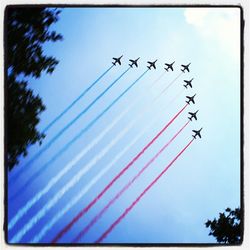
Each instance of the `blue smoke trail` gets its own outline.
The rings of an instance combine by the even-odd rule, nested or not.
[[[109,89],[129,71],[130,67],[122,73],[117,79],[113,81],[111,85],[110,85],[98,96],[80,113],[58,133],[36,154],[33,157],[25,166],[23,166],[21,170],[14,176],[10,179],[9,184],[18,179],[22,173],[28,169],[28,166],[30,169],[32,163],[38,158],[40,157],[42,153],[43,153],[48,149],[49,149],[54,142],[69,128],[84,114],[103,96]]]
[[[49,205],[45,205],[43,209],[38,212],[19,232],[14,235],[10,242],[13,243],[19,242],[22,238],[34,225],[45,213],[50,207],[54,205],[55,201],[59,198],[56,198],[60,196],[64,193],[63,189],[56,197],[52,199],[51,203]],[[138,78],[124,91],[101,113],[91,122],[75,137],[65,146],[68,146],[63,148],[65,152],[69,145],[70,145],[84,133],[93,126],[93,124],[101,118],[114,104],[132,88],[147,72],[149,70],[147,70]],[[71,183],[68,185],[71,186]],[[65,187],[65,189],[67,188],[69,187]]]
[[[42,133],[44,133],[52,127],[58,120],[74,106],[83,96],[88,93],[93,86],[103,77],[115,66],[113,65],[112,65],[102,74],[86,89],[75,99],[72,103],[53,120],[43,129]]]
[[[55,214],[49,220],[33,238],[29,243],[39,243],[42,239],[52,228],[72,207],[76,205],[89,190],[114,166],[116,165],[123,155],[137,143],[141,137],[145,135],[153,126],[159,119],[162,115],[162,113],[157,113],[149,123],[138,133],[136,137],[117,154],[115,156],[112,160],[107,166],[103,167],[93,179],[89,181],[89,183],[78,192],[80,193],[75,194],[68,203]],[[160,96],[157,98],[152,100],[152,102],[148,103],[143,112],[138,115],[135,120],[130,122],[132,125],[142,118],[145,114],[153,109],[153,104],[155,104],[157,100]],[[172,102],[168,102],[162,109],[163,110],[167,109]],[[134,106],[138,103],[138,99],[133,105]],[[130,127],[131,125],[127,126],[125,127]]]
[[[148,70],[147,70],[138,78],[122,93],[105,109],[93,120],[82,130],[72,139],[60,150],[46,163],[39,169],[28,179],[20,190],[15,194],[14,195],[11,199],[12,200],[16,197],[18,197],[25,189],[31,185],[36,178],[37,178],[56,160],[76,141],[85,133],[102,117],[115,103],[119,101],[119,99],[129,91],[141,78],[145,75]]]
[[[108,165],[101,169],[95,177],[82,189],[67,203],[65,207],[61,208],[57,213],[57,214],[52,217],[45,225],[34,237],[29,243],[39,243],[49,230],[51,230],[55,223],[61,219],[73,206],[77,204],[84,195],[103,177],[111,168],[117,164],[117,163],[126,152],[139,141],[140,138],[148,132],[148,131],[153,125],[153,124],[157,122],[161,116],[163,114],[159,113],[144,127],[144,129],[140,131],[134,139],[116,155]],[[143,117],[143,115],[151,110],[153,106],[148,106],[151,104],[148,104],[147,107],[146,111],[142,112],[134,121],[131,121],[129,126],[126,126],[126,132],[128,127],[130,128],[132,124],[132,126],[139,120]]]
[[[134,105],[130,105],[130,106],[117,116],[117,118],[115,119],[97,136],[75,157],[73,159],[71,162],[74,162],[74,164],[68,164],[67,163],[67,167],[66,167],[61,170],[48,182],[46,186],[43,190],[47,190],[47,186],[51,187],[48,190],[64,175],[71,169],[73,165],[75,164],[86,154],[110,131],[129,111],[132,107]],[[33,181],[40,173],[35,172],[19,189],[14,195],[10,196],[9,201],[11,201],[20,196],[30,185]],[[46,170],[48,165],[46,165],[41,167],[40,171],[44,171]],[[8,224],[9,230],[12,226],[12,224],[14,225],[13,221],[15,221],[14,219]],[[57,181],[54,181],[52,186],[51,184],[52,180],[53,179],[57,179]],[[45,191],[41,191],[38,193],[42,193]],[[79,160],[74,160],[76,157]],[[15,217],[18,215],[16,213]],[[57,177],[60,176],[60,178]]]

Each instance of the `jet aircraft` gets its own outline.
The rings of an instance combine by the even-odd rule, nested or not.
[[[119,58],[114,58],[114,57],[111,59],[115,60],[111,63],[115,66],[117,62],[120,66],[121,64],[121,59],[123,56],[124,55],[120,56]]]
[[[194,102],[192,103],[195,104],[194,98],[196,95],[196,94],[192,96],[193,97],[187,96],[185,97],[188,98],[188,102],[187,100],[186,103],[190,104],[190,102]]]
[[[189,67],[191,63],[190,63],[186,65],[181,65],[183,68],[181,70],[184,74],[185,72],[185,70],[189,72],[190,72],[189,69]]]
[[[155,64],[157,60],[153,61],[155,62],[149,62],[151,61],[146,62],[150,65],[146,67],[148,67],[148,69],[150,69],[150,71],[152,66],[155,70],[156,68]]]
[[[138,58],[135,60],[130,59],[129,61],[132,63],[128,65],[131,67],[132,68],[134,64],[137,68],[138,66],[137,62],[140,58],[141,57]]]
[[[192,78],[192,79],[188,81],[189,80],[185,80],[183,81],[187,83],[186,84],[182,85],[186,88],[186,90],[189,85],[191,89],[192,87],[191,81],[192,82],[194,78]]]
[[[201,138],[201,133],[200,133],[202,129],[202,128],[199,130],[191,130],[196,134],[192,135],[195,140],[197,135],[198,136]]]
[[[167,73],[170,68],[173,72],[173,64],[176,62],[174,61],[173,63],[169,64],[165,63],[165,64],[167,67],[168,68],[163,68],[167,71]]]
[[[193,113],[191,112],[187,113],[191,115],[192,116],[188,117],[188,118],[191,122],[193,117],[196,121],[197,119],[197,112],[200,110],[197,110],[197,111]]]

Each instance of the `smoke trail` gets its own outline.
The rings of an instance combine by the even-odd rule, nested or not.
[[[175,81],[184,73],[182,72],[168,84],[156,97],[155,99],[159,98],[161,95],[165,93],[170,86],[174,83],[175,83]]]
[[[116,220],[111,225],[95,242],[96,243],[101,243],[108,235],[125,217],[140,200],[154,184],[158,181],[171,166],[181,155],[191,144],[194,140],[193,138],[177,155],[165,168],[144,190],[133,202],[129,207],[127,207],[120,217]]]
[[[73,138],[76,139],[78,139],[83,132],[85,132],[87,131],[85,130],[90,128],[90,124],[92,126],[94,122],[95,122],[117,102],[124,94],[128,92],[130,88],[136,84],[146,73],[149,70],[146,70],[143,74],[132,83],[125,91],[112,102],[109,106],[86,127],[85,128],[85,129],[80,132],[77,137]],[[27,204],[20,210],[19,211],[17,215],[13,218],[13,222],[9,224],[9,228],[10,226],[12,228],[16,223],[31,207],[32,206],[37,202],[37,199],[40,199],[41,194],[44,195],[43,192],[47,193],[49,191],[43,189],[43,191],[42,193],[40,192]],[[56,178],[57,176],[59,177],[55,179],[55,181],[53,177],[53,183],[61,178],[61,176],[57,175]],[[65,147],[63,148],[64,152],[66,150]],[[70,143],[73,143],[73,140],[71,140]],[[62,153],[62,149],[61,151],[58,153]],[[17,239],[20,237],[17,235],[18,236]],[[68,146],[68,145],[69,144],[65,145]],[[55,155],[58,156],[58,155],[59,154]],[[52,158],[55,159],[55,158],[56,157]],[[48,186],[47,184],[46,188]],[[33,178],[32,181],[34,180]],[[21,229],[20,232],[22,231]],[[20,215],[19,213],[20,211]],[[43,168],[42,169],[43,171]],[[21,233],[20,234],[21,236]]]
[[[55,176],[51,179],[45,187],[35,195],[35,197],[30,200],[26,203],[22,209],[20,209],[10,222],[8,225],[8,230],[11,230],[15,225],[28,211],[31,207],[35,204],[47,193],[48,193],[51,188],[76,164],[81,160],[83,156],[87,154],[114,126],[127,114],[131,107],[130,105],[126,110],[125,110],[104,130],[89,144],[78,154]],[[21,189],[21,192],[25,191],[23,189],[27,188],[30,184],[29,180],[33,180],[35,178],[30,178]],[[18,194],[20,193],[19,191]]]
[[[184,110],[188,105],[189,104],[185,104],[185,106],[167,123],[161,130],[134,158],[116,175],[111,181],[94,199],[83,209],[60,231],[52,241],[52,243],[56,243],[67,231],[69,231],[72,226],[90,209],[104,194],[127,170],[141,157],[144,153],[160,136],[173,122]]]
[[[175,97],[171,99],[170,103],[172,103],[177,99],[179,98],[181,94],[186,90],[184,89],[181,90],[174,96]]]
[[[54,142],[68,129],[84,114],[104,95],[108,90],[130,70],[130,67],[126,70],[115,80],[97,97],[81,112],[62,129],[40,150],[28,161],[26,165],[21,168],[19,172],[18,172],[10,179],[9,184],[18,179],[22,173],[31,167],[31,163],[32,163],[41,156],[41,154],[45,152],[48,148],[49,149]]]
[[[44,236],[60,218],[64,216],[68,210],[69,211],[92,187],[102,178],[102,177],[105,173],[115,165],[118,161],[142,136],[146,131],[148,127],[145,129],[133,139],[134,140],[130,143],[118,153],[115,157],[106,167],[101,169],[101,170],[79,193],[70,200],[63,209],[59,210],[57,214],[51,219],[49,221],[41,230],[30,242],[31,243],[35,243],[40,242],[40,241]]]
[[[153,124],[156,120],[157,121],[160,116],[160,114],[159,114],[135,137],[131,143],[124,148],[121,152],[117,154],[113,160],[104,168],[98,173],[98,175],[91,180],[84,189],[81,190],[77,195],[72,198],[70,202],[53,217],[41,230],[30,242],[31,243],[35,243],[40,242],[40,241],[44,236],[53,226],[61,217],[65,215],[67,211],[71,209],[83,196],[84,195],[96,184],[105,173],[111,169],[126,152],[140,139]],[[146,112],[141,113],[139,117],[136,117],[138,121],[142,115],[143,116],[148,110],[146,110]],[[134,106],[138,103],[138,98],[137,100],[130,106]],[[152,105],[148,104],[147,108],[152,109]],[[166,105],[167,108],[170,105]]]
[[[43,129],[42,133],[44,133],[52,127],[62,116],[66,113],[86,94],[90,91],[92,87],[94,87],[96,83],[108,73],[114,66],[115,65],[111,65],[108,69],[97,78],[93,83],[78,96],[71,104],[67,107],[56,117]]]
[[[184,73],[182,71],[175,79],[166,86],[166,88],[164,88],[162,92],[164,93],[178,78]]]
[[[58,152],[46,163],[39,169],[33,174],[31,178],[29,178],[29,185],[38,177],[40,176],[43,171],[47,169],[50,164],[51,164],[62,155],[65,151],[85,133],[110,109],[114,105],[134,86],[146,73],[149,70],[147,70],[138,78],[124,91],[114,100],[113,100],[111,104],[107,107],[96,117],[84,128],[72,139],[66,144],[64,145],[62,149]]]
[[[133,125],[136,121],[132,121],[129,125],[116,136],[105,148],[86,165],[65,185],[44,205],[42,209],[37,212],[23,227],[11,240],[11,242],[19,242],[26,233],[44,216],[45,216],[48,211],[58,202],[67,191],[79,182],[80,179],[108,152],[127,132]]]
[[[166,71],[165,71],[154,81],[153,82],[151,86],[151,88],[155,86],[155,84],[161,80],[164,75],[165,75]]]
[[[133,178],[133,179],[128,182],[109,202],[95,217],[91,220],[87,226],[85,226],[83,230],[76,236],[72,242],[73,243],[75,243],[79,241],[90,229],[103,215],[109,208],[111,205],[115,203],[124,192],[128,190],[128,189],[141,175],[160,155],[174,140],[184,129],[190,122],[191,121],[187,121],[184,125],[168,142],[151,158],[147,163]]]

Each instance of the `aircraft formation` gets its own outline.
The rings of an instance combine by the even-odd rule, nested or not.
[[[138,60],[141,58],[139,57],[136,59],[129,59],[129,65],[132,69],[134,67],[132,66],[138,67]],[[150,71],[153,67],[153,69],[156,69],[156,65],[157,59],[154,61],[147,61],[147,67]],[[169,70],[174,71],[174,67],[173,66],[175,62],[175,61],[171,63],[166,63],[163,65],[167,66],[163,68],[168,72]],[[116,57],[111,58],[113,59],[112,65],[116,66],[116,64],[122,65],[121,60],[123,56],[122,54],[122,56],[115,58]],[[183,73],[188,72],[190,72],[189,65],[190,67],[191,63],[189,63],[186,65],[182,64],[180,69]],[[188,87],[192,88],[192,81],[195,79],[193,78],[189,80],[184,80],[185,84],[183,86],[187,89]],[[192,115],[189,117],[188,118],[191,122],[193,118],[196,120],[197,120],[197,114],[199,110],[195,111],[197,112],[189,112],[188,114]],[[192,96],[186,96],[186,98],[189,99],[185,102],[190,105],[191,101],[194,105],[195,104],[194,97],[197,95],[195,94]],[[199,130],[192,130],[194,133],[193,137],[195,140],[198,135],[200,139],[201,137],[201,132],[202,128]]]

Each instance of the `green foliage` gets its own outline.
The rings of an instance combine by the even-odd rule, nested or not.
[[[39,114],[46,109],[41,99],[38,95],[34,95],[32,90],[27,87],[28,83],[27,77],[32,77],[39,78],[42,72],[52,73],[59,62],[53,57],[44,55],[42,46],[45,42],[62,40],[62,36],[54,31],[50,31],[50,27],[53,23],[57,22],[60,11],[56,9],[37,7],[16,7],[10,6],[6,8],[5,17],[6,23],[5,34],[6,38],[5,51],[7,72],[5,93],[6,99],[5,105],[6,119],[6,124],[5,131],[7,143],[6,165],[10,171],[18,162],[19,155],[27,156],[27,147],[37,142],[41,143],[45,135],[36,130],[36,126],[39,122]],[[22,81],[17,80],[24,77],[27,79]]]
[[[241,242],[242,237],[241,226],[241,211],[239,207],[234,210],[229,209],[231,208],[227,208],[224,213],[220,213],[218,218],[217,220],[215,217],[213,221],[209,220],[205,223],[206,227],[210,227],[210,231],[209,235],[211,235],[215,237],[218,243],[236,244],[240,244]]]

